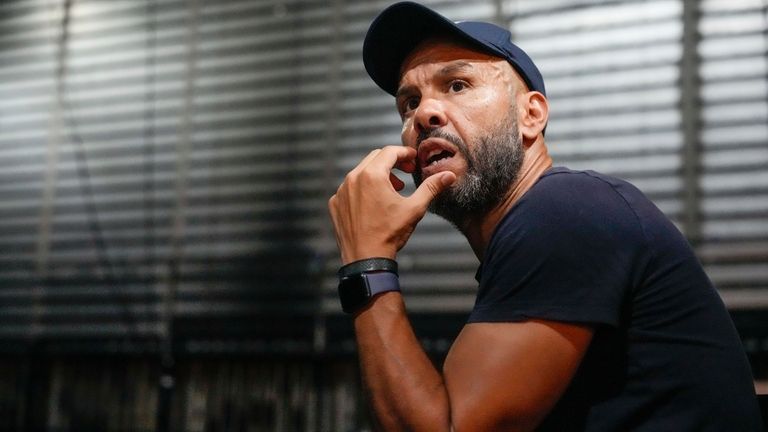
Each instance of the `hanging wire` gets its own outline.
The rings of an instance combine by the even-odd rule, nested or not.
[[[117,282],[115,266],[109,256],[107,247],[95,202],[92,184],[92,177],[89,167],[84,141],[80,134],[78,125],[72,114],[72,109],[67,92],[68,58],[71,21],[71,12],[74,0],[65,0],[62,13],[61,30],[57,48],[56,79],[56,90],[57,100],[65,126],[63,133],[69,140],[73,147],[75,167],[78,183],[86,213],[86,221],[89,233],[95,245],[98,267],[101,271],[109,291],[120,309],[122,319],[126,327],[126,338],[139,332],[138,324],[130,311],[128,303],[117,290]]]

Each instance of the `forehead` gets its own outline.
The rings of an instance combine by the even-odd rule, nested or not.
[[[443,63],[458,60],[464,60],[474,62],[502,62],[506,63],[506,61],[500,58],[477,50],[457,42],[443,39],[428,39],[417,45],[405,59],[402,64],[400,70],[400,78],[402,78],[409,70],[427,64]]]

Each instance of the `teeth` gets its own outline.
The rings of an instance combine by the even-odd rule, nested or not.
[[[427,156],[427,160],[428,160],[434,156],[435,156],[443,152],[443,150],[439,148],[438,148],[429,152]]]
[[[443,149],[439,148],[432,150],[426,154],[425,160],[426,166],[430,166],[434,165],[443,160],[452,156],[452,154],[448,152]]]

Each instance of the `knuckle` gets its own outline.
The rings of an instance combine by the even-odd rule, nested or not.
[[[365,184],[381,181],[382,177],[382,173],[372,170],[364,170],[360,172],[358,181],[362,182]]]
[[[346,184],[355,183],[358,176],[358,172],[354,171],[349,171],[346,175],[342,184],[339,189],[340,189]]]
[[[367,180],[372,178],[373,177],[373,173],[369,170],[364,170],[360,172],[359,177],[360,179]]]

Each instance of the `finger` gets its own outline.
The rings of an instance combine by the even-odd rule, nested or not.
[[[405,183],[392,173],[390,173],[390,181],[392,185],[396,191],[400,191],[405,187]]]
[[[361,160],[356,167],[351,170],[348,174],[354,174],[364,169],[371,161],[375,159],[377,155],[381,152],[382,148],[373,150]]]
[[[413,173],[416,168],[417,159],[416,161],[417,154],[415,152],[413,158],[403,159],[399,160],[394,167],[406,173]]]
[[[406,173],[412,173],[415,171],[416,167],[416,163],[415,159],[413,160],[407,160],[399,162],[394,167]]]
[[[446,171],[441,173],[435,174],[427,178],[423,182],[408,199],[415,205],[424,211],[426,210],[432,200],[441,192],[453,184],[456,180],[456,176],[454,173]]]
[[[398,146],[386,146],[370,161],[367,167],[374,169],[389,171],[397,165],[401,163],[409,161],[413,162],[416,156],[416,150],[410,147]]]

